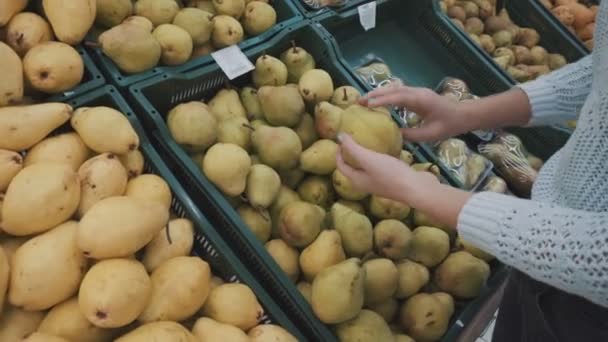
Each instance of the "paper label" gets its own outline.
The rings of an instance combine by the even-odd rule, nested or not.
[[[254,65],[240,49],[236,44],[228,47],[211,53],[212,57],[220,67],[228,78],[232,80],[250,71],[255,69]]]
[[[364,29],[367,31],[375,27],[376,23],[376,2],[374,1],[369,3],[358,6],[358,10],[360,22]]]

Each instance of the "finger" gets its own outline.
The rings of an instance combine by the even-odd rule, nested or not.
[[[443,133],[440,125],[434,124],[424,125],[420,127],[412,128],[402,128],[401,132],[404,138],[409,141],[420,142],[426,142],[438,140],[442,137]]]
[[[372,156],[373,152],[365,148],[358,144],[353,140],[351,136],[345,133],[338,133],[338,140],[340,143],[340,154],[347,153],[351,157],[358,163],[360,168],[365,169],[366,161]]]
[[[376,89],[368,93],[363,97],[367,99],[378,97],[393,93],[398,93],[403,86],[401,85],[392,85],[391,83],[391,85],[379,88]]]
[[[336,162],[337,160],[337,168],[343,175],[349,179],[356,185],[360,185],[364,184],[366,175],[363,171],[356,170],[347,164],[342,157],[341,153],[338,152]]]

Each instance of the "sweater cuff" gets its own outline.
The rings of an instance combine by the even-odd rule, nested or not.
[[[498,253],[497,238],[501,230],[504,213],[504,209],[510,207],[506,202],[510,199],[509,196],[505,195],[488,192],[482,192],[473,195],[467,202],[459,214],[457,230],[460,235],[464,240],[485,251],[496,256]]]
[[[537,126],[548,125],[560,122],[563,122],[569,119],[568,113],[562,113],[559,108],[555,90],[552,84],[548,81],[546,77],[542,77],[532,81],[517,85],[517,87],[523,90],[526,94],[529,100],[532,109],[531,118],[527,126]]]

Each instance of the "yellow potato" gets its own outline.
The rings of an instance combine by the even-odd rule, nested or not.
[[[78,216],[81,217],[96,203],[103,199],[113,196],[121,196],[125,191],[128,179],[126,170],[115,154],[109,153],[103,153],[86,161],[79,169],[78,172],[81,184],[81,191],[80,202],[78,210]]]
[[[0,192],[6,191],[9,185],[12,180],[23,167],[23,158],[19,153],[7,150],[0,149]]]
[[[2,315],[0,315],[0,341],[22,341],[27,336],[36,331],[40,323],[44,317],[44,312],[38,311],[27,311],[8,305],[7,305]]]
[[[194,237],[194,232],[192,222],[186,219],[181,218],[171,220],[164,229],[160,231],[152,241],[146,245],[142,261],[148,272],[152,272],[162,263],[172,258],[179,256],[186,256],[190,254],[192,249]]]
[[[126,196],[148,200],[156,201],[164,205],[168,209],[170,209],[172,197],[171,191],[167,183],[159,176],[152,174],[144,174],[129,180],[125,194]]]
[[[147,342],[151,341],[176,342],[199,342],[187,329],[178,323],[166,321],[158,322],[145,324],[115,340],[115,342]]]
[[[77,133],[72,132],[49,137],[41,141],[30,149],[27,154],[24,161],[24,165],[27,166],[37,163],[46,162],[56,162],[70,164],[75,171],[91,156],[92,152],[84,143]]]
[[[129,179],[139,176],[143,172],[144,164],[145,160],[143,154],[138,150],[134,150],[119,156],[121,162],[127,171]]]
[[[126,116],[113,108],[105,107],[81,107],[76,110],[71,119],[71,125],[80,136],[88,147],[99,153],[110,152],[118,154],[125,154],[131,151],[136,150],[139,146],[139,137],[131,125]]]

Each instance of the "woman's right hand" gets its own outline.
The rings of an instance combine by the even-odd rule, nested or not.
[[[405,139],[411,141],[421,141],[425,142],[441,140],[477,129],[473,120],[468,119],[462,105],[455,101],[447,97],[442,96],[427,88],[421,88],[411,87],[396,83],[385,87],[379,88],[369,93],[360,99],[360,104],[370,107],[395,106],[400,107],[405,107],[408,111],[412,111],[421,117],[423,121],[419,127],[413,128],[403,128],[402,132]]]

